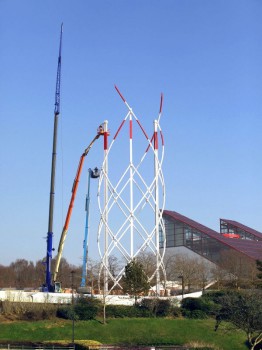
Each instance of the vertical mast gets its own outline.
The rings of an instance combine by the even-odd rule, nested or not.
[[[160,279],[159,270],[160,266],[159,255],[159,188],[158,184],[159,180],[159,169],[158,148],[158,124],[156,120],[154,122],[154,163],[155,185],[155,235],[156,257],[156,296],[159,297]]]
[[[129,162],[130,186],[130,258],[133,259],[134,257],[134,187],[134,179],[133,158],[133,130],[132,117],[132,113],[130,113],[129,116],[129,158],[130,164]]]
[[[109,197],[108,170],[108,122],[106,119],[104,122],[104,157],[105,161],[104,170],[105,176],[104,189],[104,193],[105,219],[106,224],[104,230],[105,235],[104,258],[104,296],[106,296],[108,292],[108,233],[109,235],[108,228],[108,199]]]
[[[59,51],[57,71],[56,84],[55,99],[54,120],[53,143],[52,159],[51,178],[50,190],[49,211],[49,217],[47,239],[47,245],[46,268],[46,286],[49,292],[52,290],[51,281],[51,265],[53,245],[53,217],[54,205],[55,183],[56,157],[57,137],[58,117],[60,113],[60,94],[61,72],[61,58],[62,42],[63,24],[61,24],[60,39]]]

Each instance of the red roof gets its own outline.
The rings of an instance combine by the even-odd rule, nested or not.
[[[221,243],[235,250],[244,254],[253,259],[258,260],[262,260],[262,241],[249,240],[239,239],[233,239],[222,236],[220,233],[213,230],[191,219],[176,212],[172,211],[164,210],[163,212],[163,216],[169,217],[178,221],[180,221],[189,226],[215,239]]]

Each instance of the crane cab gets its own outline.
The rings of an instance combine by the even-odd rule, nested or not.
[[[57,293],[61,293],[62,291],[61,282],[55,282],[54,285],[54,292]]]

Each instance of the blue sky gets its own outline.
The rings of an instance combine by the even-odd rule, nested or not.
[[[161,124],[165,139],[164,171],[167,195],[166,209],[174,210],[218,231],[220,217],[237,220],[262,232],[262,186],[261,138],[262,120],[262,41],[262,2],[258,0],[155,0],[73,1],[0,0],[0,165],[0,210],[1,214],[0,229],[1,238],[0,263],[6,265],[18,258],[36,261],[46,255],[45,237],[47,233],[55,85],[60,26],[64,22],[62,69],[61,109],[59,130],[55,206],[54,245],[57,248],[80,155],[94,136],[98,125],[107,118],[113,135],[126,112],[126,108],[114,89],[114,83],[119,87],[147,130],[158,113],[160,93],[164,94],[163,116]],[[84,207],[88,168],[101,165],[102,159],[102,144],[99,140],[86,160],[63,255],[72,263],[81,265],[85,216]],[[90,255],[96,257],[96,221],[92,221],[97,209],[96,186],[91,186]]]

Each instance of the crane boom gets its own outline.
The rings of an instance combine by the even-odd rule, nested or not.
[[[75,178],[73,184],[71,197],[69,205],[65,222],[61,235],[58,250],[53,278],[54,284],[56,283],[58,273],[61,259],[64,246],[64,244],[67,234],[70,221],[73,207],[75,198],[77,191],[81,173],[83,165],[84,160],[87,154],[88,154],[94,143],[100,136],[104,134],[103,127],[99,125],[99,129],[97,134],[90,143],[81,156],[80,159],[77,170]]]
[[[62,22],[61,26],[60,39],[59,53],[58,60],[57,75],[56,84],[55,103],[55,108],[54,113],[56,114],[60,114],[60,94],[61,76],[61,64],[62,42],[63,24]]]
[[[61,72],[61,62],[62,44],[63,22],[61,25],[60,38],[59,51],[57,71],[56,84],[55,101],[54,120],[53,143],[52,157],[51,176],[50,190],[49,209],[48,234],[47,232],[47,244],[46,267],[46,278],[45,285],[49,292],[52,290],[51,281],[51,265],[53,246],[53,218],[54,206],[55,184],[56,157],[57,140],[58,118],[60,111],[60,94]]]

